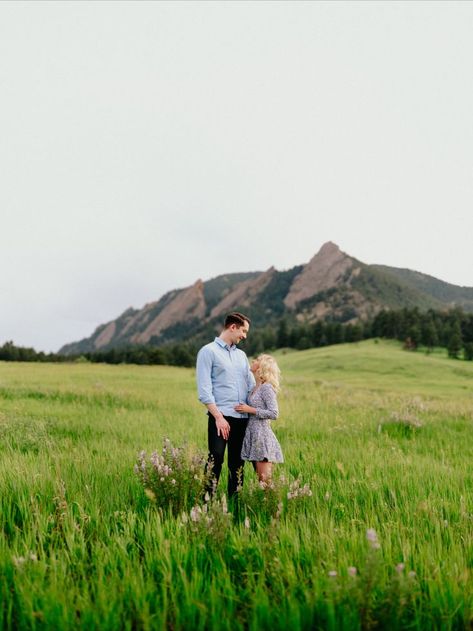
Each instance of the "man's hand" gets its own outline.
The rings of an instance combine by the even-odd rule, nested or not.
[[[228,440],[229,435],[230,431],[230,426],[226,419],[225,419],[223,415],[218,415],[220,416],[215,417],[215,421],[217,430],[217,435],[222,437],[224,440]]]

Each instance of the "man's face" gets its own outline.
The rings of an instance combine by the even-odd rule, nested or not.
[[[249,331],[249,323],[245,321],[243,325],[240,326],[233,324],[229,327],[232,335],[232,343],[237,344],[246,338]]]

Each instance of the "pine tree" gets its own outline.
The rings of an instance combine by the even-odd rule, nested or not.
[[[283,348],[289,346],[289,337],[288,324],[286,318],[282,318],[279,323],[277,334],[277,348]]]
[[[462,348],[463,344],[460,323],[457,318],[452,325],[447,348],[449,357],[457,359]]]

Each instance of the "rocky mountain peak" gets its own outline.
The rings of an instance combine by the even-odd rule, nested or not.
[[[322,256],[333,255],[337,253],[341,253],[341,251],[338,245],[331,241],[327,241],[329,242],[324,243],[321,247],[317,254],[314,256]]]
[[[334,242],[326,242],[303,269],[294,281],[284,301],[287,307],[293,308],[300,302],[336,285],[340,280],[348,269],[353,266],[354,260],[340,250],[340,249]]]

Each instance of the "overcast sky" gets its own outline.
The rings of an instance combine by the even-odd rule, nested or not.
[[[97,325],[117,317],[127,306],[140,307],[172,289],[227,272],[288,268],[308,261],[326,240],[334,241],[347,253],[363,261],[416,269],[456,284],[473,286],[473,2],[188,2],[0,2],[0,339],[49,351],[91,334]]]

